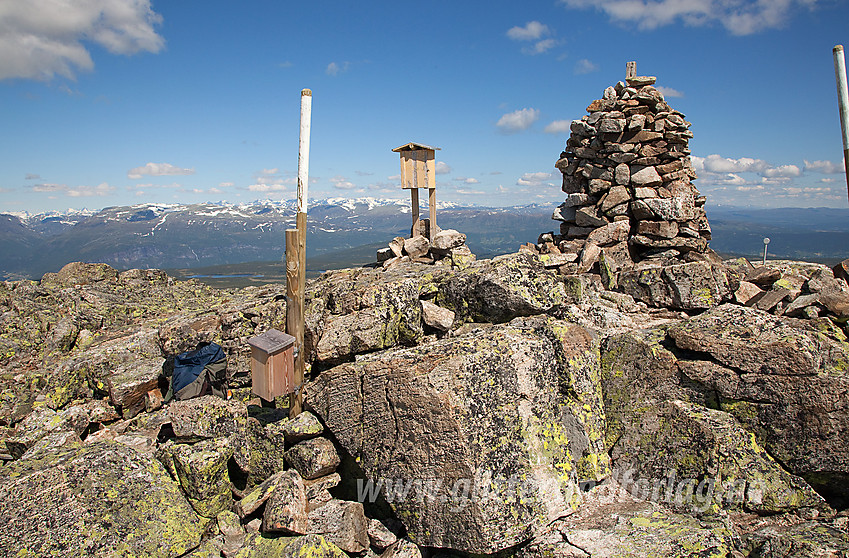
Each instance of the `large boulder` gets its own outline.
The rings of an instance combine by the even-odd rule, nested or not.
[[[732,414],[754,434],[769,453],[792,472],[805,478],[833,504],[843,508],[849,503],[849,405],[845,394],[849,391],[849,345],[844,334],[827,319],[814,321],[779,318],[758,310],[727,304],[671,327],[668,334],[679,349],[690,351],[704,360],[683,361],[680,366],[683,376],[716,394],[718,406]]]
[[[369,269],[351,269],[325,273],[307,288],[305,313],[306,319],[305,344],[307,361],[316,360],[320,362],[337,363],[352,358],[354,354],[388,348],[401,344],[410,344],[421,338],[423,334],[419,296],[426,279],[419,274],[406,274],[395,269],[385,272]]]
[[[480,261],[473,265],[446,278],[438,284],[438,290],[435,301],[440,306],[453,311],[458,321],[503,323],[520,316],[528,316],[551,312],[564,305],[574,301],[575,297],[569,290],[562,277],[546,269],[539,259],[528,253],[517,253]]]
[[[724,268],[720,265],[715,265],[705,262],[691,262],[666,265],[646,266],[622,270],[618,274],[617,281],[618,289],[651,306],[688,310],[704,310],[715,306],[729,299],[733,294]]]
[[[178,557],[199,546],[204,525],[160,463],[153,458],[114,442],[102,442],[62,450],[31,460],[21,460],[6,466],[0,479],[0,554],[7,556],[57,556],[61,555]]]
[[[773,459],[788,472],[803,478],[833,505],[839,508],[846,507],[849,454],[849,407],[844,396],[849,390],[849,346],[844,335],[828,319],[804,320],[781,318],[747,307],[728,304],[663,328],[622,333],[606,339],[602,352],[602,379],[607,426],[607,448],[612,448],[631,429],[646,430],[643,421],[658,422],[649,416],[665,401],[680,400],[723,411],[733,416],[736,422],[719,427],[723,423],[690,416],[696,411],[676,412],[679,430],[706,429],[712,432],[706,440],[717,448],[738,446],[741,436],[730,424],[738,424],[755,439],[746,450],[733,450],[741,456],[757,447],[765,450],[764,459]],[[785,478],[783,486],[806,491]],[[806,496],[798,501],[798,505],[812,505]],[[653,446],[646,433],[645,447]]]
[[[598,384],[598,340],[588,329],[540,316],[410,348],[379,353],[325,371],[308,387],[309,402],[338,441],[358,462],[367,477],[359,487],[366,501],[383,495],[407,529],[410,539],[417,544],[477,553],[493,553],[514,546],[577,505],[576,483],[581,478],[601,479],[608,473],[603,443],[603,412]]]
[[[620,483],[644,499],[661,500],[674,507],[696,512],[716,511],[720,509],[751,510],[763,513],[779,513],[805,507],[829,510],[824,500],[803,480],[790,474],[771,458],[749,432],[727,413],[680,400],[669,400],[644,410],[613,447],[611,454]]]

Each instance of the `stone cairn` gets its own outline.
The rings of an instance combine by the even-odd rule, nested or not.
[[[708,247],[711,232],[704,209],[705,199],[690,182],[697,177],[690,160],[688,142],[693,135],[683,113],[671,108],[659,90],[654,87],[655,77],[636,76],[606,89],[602,99],[595,100],[587,107],[588,115],[572,122],[570,139],[555,166],[563,173],[563,190],[568,196],[551,217],[561,222],[559,234],[552,232],[541,235],[537,246],[529,245],[527,249],[551,256],[552,263],[559,263],[561,272],[569,274],[589,272],[600,261],[603,280],[605,274],[647,259],[664,262],[705,260],[712,254]]]
[[[459,268],[466,268],[470,262],[475,261],[475,256],[465,243],[466,235],[453,229],[438,230],[430,238],[429,219],[420,219],[412,229],[410,238],[396,237],[386,247],[377,250],[377,266],[381,266],[385,269],[389,269],[399,263],[410,262],[429,264],[446,265]]]

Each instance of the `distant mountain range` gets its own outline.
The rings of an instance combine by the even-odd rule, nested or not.
[[[284,229],[295,227],[295,209],[293,203],[263,201],[245,204],[212,203],[187,205],[173,204],[144,204],[91,211],[37,214],[0,214],[0,274],[4,279],[39,278],[46,272],[55,271],[70,261],[105,262],[119,269],[140,268],[185,269],[207,268],[250,262],[276,262],[284,255]],[[720,253],[758,258],[763,249],[763,237],[771,237],[770,256],[831,262],[849,257],[849,210],[829,209],[752,209],[708,207],[708,214],[713,230],[712,247]],[[334,198],[312,202],[308,217],[308,257],[324,268],[349,265],[361,265],[374,259],[373,250],[397,236],[408,236],[411,221],[409,202],[396,200]],[[535,242],[540,233],[557,229],[558,223],[549,219],[556,204],[492,208],[442,203],[438,206],[437,221],[441,228],[453,228],[467,234],[469,247],[481,258],[514,251],[524,242]]]
[[[260,201],[246,204],[211,203],[186,205],[174,204],[142,204],[124,207],[109,207],[98,211],[34,214],[0,214],[0,276],[6,279],[39,278],[46,272],[55,271],[70,261],[105,262],[119,269],[140,268],[198,268],[258,261],[280,261],[285,251],[284,230],[295,226],[296,211],[292,202]],[[364,245],[385,245],[395,236],[409,236],[411,221],[409,201],[335,198],[311,202],[308,213],[307,258],[331,254],[330,261],[344,262],[346,253],[357,253],[362,260]],[[436,222],[443,228],[454,228],[466,233],[471,250],[483,257],[516,250],[523,242],[535,242],[540,232],[554,228],[550,216],[554,206],[529,205],[520,207],[491,208],[439,203]]]

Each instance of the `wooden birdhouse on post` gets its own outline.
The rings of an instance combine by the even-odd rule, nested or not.
[[[276,397],[293,393],[301,387],[296,385],[295,376],[294,353],[295,337],[272,328],[260,335],[251,338],[247,341],[251,349],[252,392],[267,401],[273,401]]]
[[[436,230],[436,177],[435,152],[438,148],[411,142],[391,150],[400,153],[402,188],[411,190],[412,224],[412,230],[416,231],[419,218],[419,189],[427,189],[429,196],[429,240],[432,240]]]

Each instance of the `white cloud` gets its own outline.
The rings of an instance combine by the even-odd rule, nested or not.
[[[735,35],[746,35],[769,29],[782,27],[787,21],[792,12],[801,7],[813,9],[817,0],[657,0],[653,1],[631,0],[559,0],[565,7],[580,9],[594,8],[603,12],[612,20],[620,23],[635,24],[639,30],[650,30],[667,25],[681,23],[691,26],[700,26],[718,23]]]
[[[516,184],[522,186],[538,186],[547,185],[552,186],[554,185],[552,181],[554,177],[554,173],[544,172],[528,172],[530,173],[525,173],[517,180]]]
[[[804,160],[804,170],[806,171],[816,172],[826,174],[834,174],[845,173],[845,167],[840,164],[836,164],[831,161],[824,160],[810,161]]]
[[[255,183],[248,186],[248,190],[252,192],[259,192],[263,193],[288,191],[289,187],[297,184],[297,177],[282,178],[279,174],[279,168],[265,168],[254,174]],[[310,177],[310,184],[315,183],[315,177]]]
[[[453,179],[455,181],[462,182],[465,184],[477,184],[480,182],[478,179],[471,177],[457,177]]]
[[[452,168],[449,165],[442,161],[437,161],[435,166],[435,170],[436,174],[448,174],[452,172]],[[400,179],[400,175],[395,175],[399,181]],[[393,176],[389,178],[394,178]]]
[[[329,179],[335,189],[350,190],[358,187],[347,179],[348,178],[338,175]]]
[[[96,186],[89,186],[83,185],[74,187],[70,187],[64,184],[57,184],[51,183],[37,184],[33,186],[33,191],[43,193],[62,193],[69,197],[82,197],[107,196],[116,189],[104,182]]]
[[[595,72],[599,70],[598,65],[594,63],[587,59],[580,59],[576,64],[574,72],[579,75],[587,74]]]
[[[529,129],[539,119],[540,111],[532,108],[524,108],[513,112],[505,114],[500,118],[496,124],[501,130],[507,133],[513,133]]]
[[[157,163],[149,162],[141,167],[137,167],[130,170],[126,173],[129,179],[138,179],[145,175],[155,176],[176,175],[190,175],[196,173],[194,168],[189,169],[177,167],[168,163]]]
[[[219,185],[220,188],[229,188],[235,186],[235,183],[233,182],[223,182],[219,183]]]
[[[40,180],[41,176],[37,174],[36,174],[29,173],[25,174],[25,180]]]
[[[537,40],[546,35],[550,34],[550,30],[548,26],[537,21],[528,22],[524,27],[515,26],[509,29],[506,34],[511,40],[526,41],[530,41]]]
[[[699,165],[705,170],[711,172],[723,173],[746,172],[762,172],[771,166],[766,161],[744,157],[739,159],[725,158],[717,154],[712,154],[703,159],[693,157],[694,167],[696,163],[696,159],[699,159]],[[701,169],[696,167],[697,171]]]
[[[395,175],[387,176],[387,180],[394,181],[400,181],[401,177],[399,173]],[[437,165],[436,170],[437,174],[440,174],[440,168],[439,166],[441,162],[437,162]],[[449,169],[448,173],[449,171],[450,173],[450,167]]]
[[[662,93],[664,97],[673,98],[681,98],[685,96],[682,92],[670,87],[660,86],[656,86],[656,89]]]
[[[325,71],[326,75],[335,76],[348,70],[350,66],[350,62],[345,61],[340,64],[335,62],[329,63]]]
[[[50,0],[0,1],[0,53],[0,79],[16,78],[49,80],[57,74],[73,80],[77,71],[91,71],[94,65],[86,43],[94,43],[114,54],[129,55],[144,51],[157,53],[164,47],[164,40],[154,28],[162,22],[162,17],[151,9],[150,0],[105,0],[73,2]]]
[[[542,130],[546,133],[554,134],[565,133],[570,133],[571,129],[571,120],[558,120],[550,123]]]
[[[531,47],[525,47],[521,50],[523,54],[532,55],[541,54],[546,52],[558,44],[558,43],[555,39],[549,38],[537,42]]]
[[[248,186],[248,190],[252,192],[259,192],[263,193],[268,192],[280,192],[288,190],[288,186],[282,183],[257,183]]]
[[[765,169],[762,174],[764,177],[771,178],[788,178],[801,176],[802,172],[798,166],[794,165],[781,165],[781,166]]]

